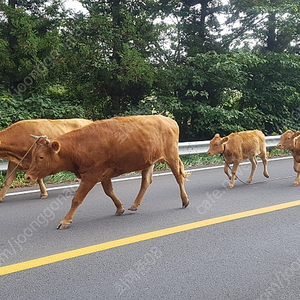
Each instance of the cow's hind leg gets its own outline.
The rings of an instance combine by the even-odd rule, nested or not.
[[[134,211],[136,211],[142,200],[148,188],[152,182],[153,180],[153,171],[154,165],[152,165],[147,168],[143,170],[142,171],[142,178],[140,190],[134,202],[130,208],[129,209],[129,210]]]
[[[187,194],[185,190],[184,183],[184,178],[185,180],[188,176],[190,174],[184,171],[184,166],[181,160],[179,159],[176,160],[172,161],[167,161],[167,163],[170,167],[173,173],[180,188],[180,192],[182,201],[182,207],[185,208],[189,205],[189,200]]]
[[[118,216],[123,214],[125,210],[124,211],[123,205],[119,198],[116,195],[113,190],[113,188],[112,184],[111,179],[108,179],[101,182],[103,189],[107,196],[109,196],[113,201],[117,209],[115,215],[119,215]]]
[[[8,167],[6,175],[4,187],[2,189],[0,193],[0,202],[3,200],[7,192],[16,176],[17,172],[16,166],[18,166],[14,163],[10,162],[8,163]]]
[[[84,181],[82,180],[79,187],[76,192],[72,200],[72,204],[70,209],[69,211],[64,218],[60,223],[57,228],[58,229],[65,229],[69,227],[72,222],[74,214],[81,203],[82,203],[86,196],[96,183],[94,182],[88,181]]]

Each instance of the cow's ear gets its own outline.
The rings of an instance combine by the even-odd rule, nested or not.
[[[222,144],[226,144],[229,140],[229,138],[227,135],[226,137],[222,138],[221,142]]]
[[[58,153],[60,151],[61,145],[58,141],[53,141],[51,145],[51,146],[55,153]]]
[[[294,134],[294,138],[295,138],[299,136],[300,136],[300,131],[298,131]]]
[[[299,142],[300,136],[298,136],[293,139],[293,144],[294,148],[299,148]]]

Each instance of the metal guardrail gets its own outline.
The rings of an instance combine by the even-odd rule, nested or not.
[[[179,154],[182,155],[186,155],[201,154],[206,153],[209,148],[209,145],[210,141],[195,141],[193,142],[183,142],[179,143]],[[281,135],[276,135],[278,136],[267,136],[266,139],[266,144],[267,148],[273,148],[279,143]]]
[[[209,148],[209,145],[210,141],[193,141],[191,142],[180,142],[179,145],[179,154],[182,155],[188,155],[201,154],[206,153]],[[267,148],[271,148],[276,146],[280,140],[280,135],[276,135],[278,136],[267,136],[266,139],[266,144]],[[7,168],[8,162],[3,160],[0,160],[0,172],[6,172]]]
[[[6,172],[8,164],[9,163],[5,160],[0,159],[0,172]]]

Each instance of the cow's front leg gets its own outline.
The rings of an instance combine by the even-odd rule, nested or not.
[[[229,184],[229,188],[233,188],[234,187],[235,179],[237,171],[239,164],[239,162],[235,161],[233,164],[233,166],[231,172],[231,180]]]
[[[11,185],[16,176],[17,172],[16,166],[18,166],[14,163],[10,162],[8,163],[8,167],[6,175],[4,187],[2,189],[0,193],[0,202],[2,201]]]
[[[69,227],[72,222],[74,214],[79,206],[83,201],[90,190],[94,187],[96,183],[95,182],[85,181],[82,180],[79,187],[74,196],[72,200],[72,204],[71,207],[69,211],[64,218],[60,223],[57,228],[58,229],[65,229]]]
[[[117,209],[117,210],[115,214],[116,215],[118,216],[123,214],[125,210],[122,203],[116,195],[113,190],[113,188],[112,184],[111,179],[106,179],[108,180],[103,180],[101,183],[104,191],[106,195],[108,195],[113,201]]]
[[[48,198],[48,194],[44,183],[43,180],[44,179],[38,179],[37,181],[39,185],[41,193],[40,196],[41,199],[45,199]]]
[[[257,165],[257,161],[255,156],[248,159],[250,160],[252,166],[250,175],[247,181],[247,183],[251,183],[253,179],[255,171],[256,171]]]
[[[229,173],[229,164],[225,159],[224,169],[224,173],[228,176],[229,180],[231,180],[231,175]]]
[[[298,162],[294,159],[294,170],[297,174],[295,179],[293,183],[293,186],[298,186],[299,182],[300,172],[300,166]]]

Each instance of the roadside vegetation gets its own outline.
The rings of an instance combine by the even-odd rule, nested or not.
[[[180,126],[180,141],[209,140],[217,132],[224,136],[236,131],[256,129],[263,131],[265,135],[280,134],[287,129],[299,130],[300,122],[300,8],[298,0],[267,1],[173,0],[168,1],[156,0],[134,1],[108,0],[91,1],[79,0],[85,10],[81,13],[65,9],[63,1],[37,0],[6,0],[0,3],[0,130],[22,119],[45,118],[66,118],[81,117],[95,120],[113,117],[117,115],[162,114],[174,118]]]

